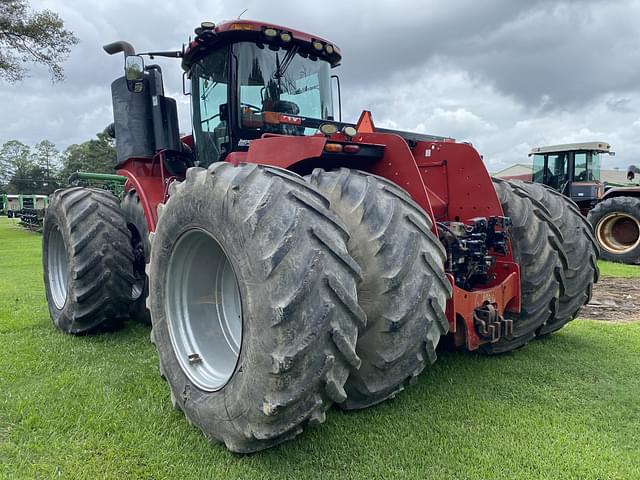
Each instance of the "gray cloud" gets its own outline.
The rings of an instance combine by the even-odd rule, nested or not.
[[[110,57],[103,53],[100,45],[118,39],[130,40],[139,50],[179,48],[201,21],[233,18],[248,7],[243,17],[264,20],[319,34],[341,46],[344,65],[338,69],[343,81],[344,119],[355,120],[363,107],[373,111],[376,124],[451,136],[475,143],[492,170],[510,163],[527,161],[526,154],[532,145],[597,138],[612,142],[619,154],[613,161],[622,166],[640,158],[640,70],[636,69],[640,59],[640,1],[634,0],[617,2],[536,0],[531,2],[451,0],[447,2],[386,1],[378,0],[343,2],[339,5],[278,0],[267,2],[196,1],[181,4],[152,2],[148,0],[86,2],[78,0],[33,0],[32,7],[56,10],[81,40],[66,66],[67,82],[52,86],[44,69],[33,68],[31,78],[15,86],[0,83],[0,142],[16,138],[32,144],[45,137],[62,147],[89,138],[111,121],[109,84],[122,70],[122,56]],[[189,130],[189,98],[181,96],[181,71],[177,61],[157,59],[165,73],[165,84],[169,93],[178,97],[182,130]]]

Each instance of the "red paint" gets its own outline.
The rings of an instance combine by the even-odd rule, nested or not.
[[[442,142],[418,142],[412,150],[426,186],[437,198],[436,219],[441,220],[452,220],[467,221],[475,217],[486,217],[492,215],[503,215],[501,206],[490,177],[478,152],[470,145],[462,143]]]
[[[322,154],[327,138],[323,136],[298,136],[270,135],[259,139],[253,140],[250,145],[245,162],[270,165],[282,168],[290,168],[297,163],[303,160],[320,157]]]
[[[167,180],[162,163],[163,154],[160,151],[151,161],[147,158],[130,158],[118,167],[116,174],[128,177],[125,186],[125,191],[135,190],[138,196],[146,218],[149,232],[155,231],[157,223],[157,205],[165,202],[169,183]]]

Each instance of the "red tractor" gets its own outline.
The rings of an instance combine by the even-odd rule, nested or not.
[[[588,300],[598,275],[597,248],[589,225],[570,201],[541,185],[490,179],[478,152],[471,145],[444,138],[375,128],[369,113],[364,111],[356,125],[344,123],[334,113],[331,70],[341,62],[340,50],[328,40],[284,27],[239,19],[219,25],[203,23],[183,51],[145,53],[179,58],[191,87],[193,134],[180,137],[174,100],[164,95],[160,66],[146,65],[128,42],[105,45],[107,53],[125,52],[125,75],[112,83],[114,127],[118,157],[117,174],[127,179],[122,199],[100,189],[73,187],[57,191],[52,197],[44,223],[43,258],[47,299],[55,326],[66,333],[81,334],[115,326],[130,316],[151,318],[151,338],[159,353],[161,375],[169,383],[173,404],[209,438],[223,442],[234,452],[255,452],[297,436],[306,426],[325,421],[326,410],[334,403],[345,409],[360,409],[392,398],[436,358],[436,346],[446,335],[454,346],[491,354],[510,351],[566,325]]]

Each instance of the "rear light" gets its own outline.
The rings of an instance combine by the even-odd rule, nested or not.
[[[344,145],[343,150],[346,153],[355,153],[359,152],[360,148],[360,146],[351,144],[349,145]]]
[[[339,153],[343,151],[343,145],[336,143],[327,143],[324,148],[325,151],[331,153]]]

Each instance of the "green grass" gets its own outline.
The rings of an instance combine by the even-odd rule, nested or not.
[[[251,456],[234,455],[218,444],[211,444],[170,405],[168,388],[158,375],[156,354],[148,339],[149,329],[131,322],[117,333],[75,338],[58,333],[51,325],[43,294],[38,237],[0,218],[0,478],[49,478],[94,479],[98,478],[193,479],[427,478],[512,479],[516,478],[621,479],[640,478],[640,324],[611,324],[577,320],[559,333],[509,355],[491,358],[461,353],[442,353],[434,366],[421,375],[418,382],[391,402],[359,412],[330,411],[327,423],[309,430],[292,442]]]
[[[598,261],[601,274],[604,277],[618,277],[631,278],[640,277],[640,266],[636,265],[625,265],[623,264],[605,261]]]

